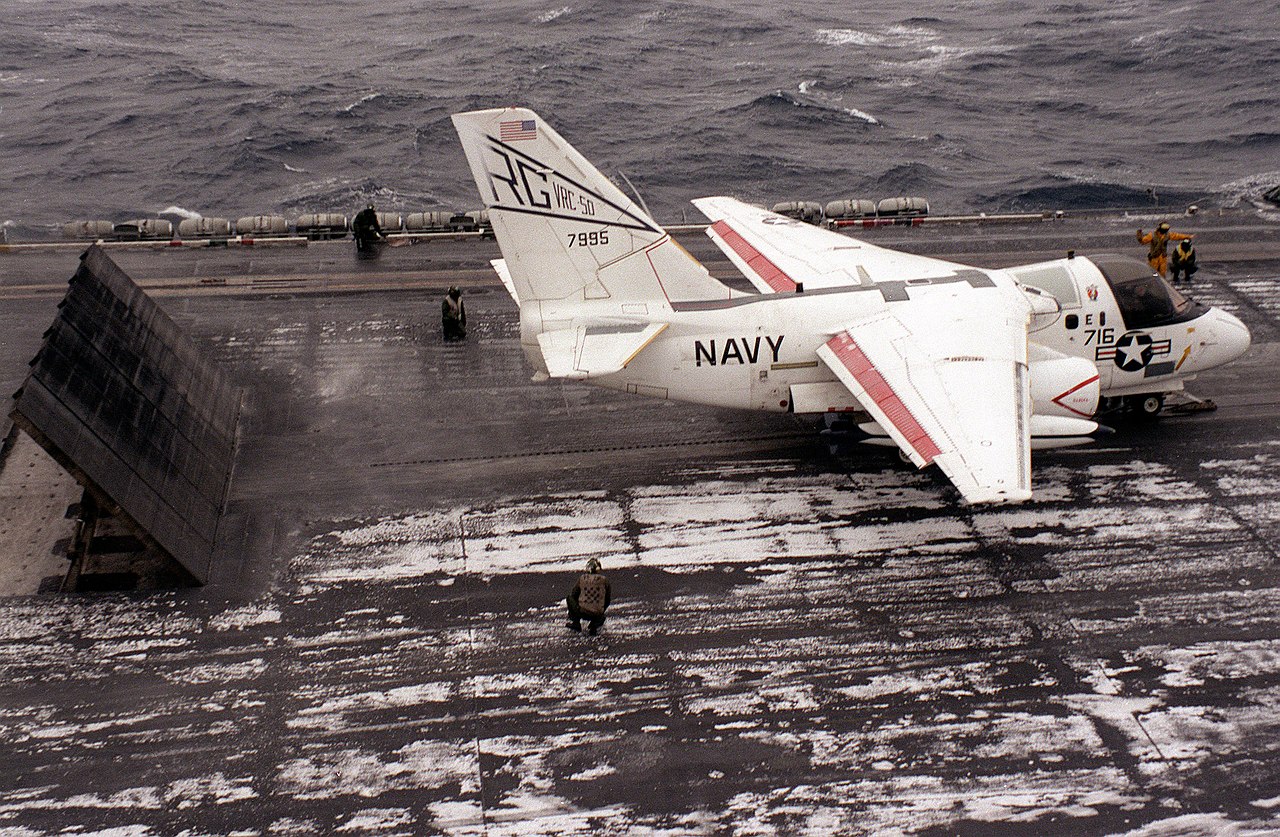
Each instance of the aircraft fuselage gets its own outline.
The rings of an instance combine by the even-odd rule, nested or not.
[[[542,356],[535,339],[545,320],[588,323],[595,327],[666,322],[668,328],[620,372],[588,378],[595,385],[644,395],[716,406],[783,412],[824,412],[856,410],[860,405],[815,353],[843,324],[892,303],[896,291],[879,284],[803,292],[747,295],[728,300],[680,302],[635,318],[618,317],[617,306],[601,300],[593,317],[592,303],[573,302],[562,321],[551,304],[544,301],[533,311],[524,313],[527,357],[537,367]],[[1048,290],[1065,298],[1057,314],[1032,320],[1033,341],[1063,354],[1089,361],[1097,369],[1102,397],[1175,391],[1197,373],[1237,358],[1248,347],[1249,333],[1237,318],[1220,309],[1197,307],[1196,314],[1167,324],[1129,329],[1114,291],[1094,264],[1083,258],[1032,266],[1042,274],[1052,268],[1075,289],[1074,295],[1059,287]],[[943,291],[950,278],[912,284],[906,292],[917,294]],[[1018,268],[1007,272],[1020,283],[1036,272]],[[991,293],[1002,293],[1007,281],[987,289]]]

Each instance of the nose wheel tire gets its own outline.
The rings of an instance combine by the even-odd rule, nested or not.
[[[1133,395],[1129,399],[1129,405],[1137,415],[1148,418],[1153,418],[1160,414],[1164,406],[1164,397],[1160,394]]]

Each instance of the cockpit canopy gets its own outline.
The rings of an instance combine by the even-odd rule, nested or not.
[[[1144,329],[1184,322],[1200,316],[1205,312],[1205,307],[1184,296],[1146,263],[1133,257],[1113,254],[1100,254],[1087,257],[1099,270],[1111,287],[1127,329]]]

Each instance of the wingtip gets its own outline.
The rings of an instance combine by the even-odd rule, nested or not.
[[[963,494],[965,500],[971,505],[1011,505],[1029,501],[1032,497],[1032,491],[1024,489],[1006,491],[986,491],[976,494]]]

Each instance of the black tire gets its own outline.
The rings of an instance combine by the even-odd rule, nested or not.
[[[1129,403],[1134,413],[1143,418],[1154,418],[1160,414],[1164,406],[1164,398],[1162,394],[1147,394],[1141,395],[1129,396]]]

